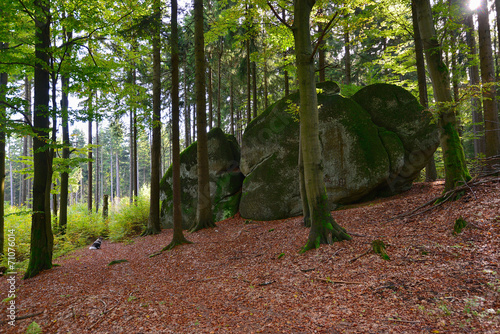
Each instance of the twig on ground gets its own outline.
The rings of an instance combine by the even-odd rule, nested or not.
[[[411,323],[421,323],[421,321],[414,321],[398,319],[385,319],[382,321],[394,322]]]
[[[333,280],[326,278],[328,279],[320,278],[315,278],[313,279],[317,280],[333,284],[364,284],[361,282],[357,282],[343,281]]]
[[[271,284],[275,282],[275,280],[270,281],[257,284],[259,285],[257,286],[266,286]]]
[[[351,262],[350,263],[354,262],[360,258],[370,253],[371,253],[372,249],[371,247],[369,248],[368,249],[368,250],[352,259],[347,262]]]

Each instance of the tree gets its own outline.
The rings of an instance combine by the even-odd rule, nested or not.
[[[161,7],[160,0],[155,0],[153,3],[154,26],[153,39],[153,104],[152,127],[151,165],[150,207],[148,222],[146,229],[142,235],[146,235],[157,234],[161,232],[160,215],[160,190],[161,148],[161,69],[160,46],[160,41]]]
[[[435,32],[430,4],[429,0],[415,0],[416,9],[418,18],[419,29],[423,44],[428,68],[434,90],[434,95],[437,103],[438,113],[438,124],[440,131],[440,141],[443,152],[443,157],[445,168],[445,192],[450,190],[467,181],[471,178],[465,163],[465,156],[462,144],[460,140],[457,128],[457,121],[450,86],[449,72],[442,59],[441,48]]]
[[[416,63],[417,73],[417,79],[419,95],[419,101],[422,106],[427,109],[428,107],[428,97],[426,77],[425,70],[425,63],[424,56],[423,47],[418,24],[418,19],[415,5],[415,1],[413,0],[411,5],[412,10],[413,33],[415,48]],[[433,155],[429,160],[426,166],[426,181],[435,181],[437,178],[437,172]]]
[[[181,192],[180,175],[180,164],[179,121],[180,108],[179,107],[179,54],[178,41],[177,10],[177,0],[171,0],[171,43],[172,83],[172,156],[172,176],[173,198],[173,238],[170,244],[163,249],[171,249],[178,245],[190,243],[184,236],[182,228]]]
[[[483,88],[483,104],[485,128],[485,151],[486,157],[492,157],[500,154],[500,130],[498,113],[496,100],[495,71],[492,53],[492,49],[487,0],[481,0],[478,10],[478,24],[479,46],[481,77]]]
[[[335,221],[330,213],[322,168],[322,155],[319,137],[317,93],[315,83],[314,55],[312,49],[310,31],[310,14],[316,0],[294,0],[294,20],[291,28],[294,36],[297,73],[300,97],[300,107],[299,111],[300,119],[300,150],[299,155],[302,159],[303,169],[303,181],[305,192],[301,191],[301,197],[305,195],[307,199],[301,202],[307,203],[311,226],[308,240],[302,251],[317,248],[322,244],[330,244],[335,241],[350,240],[351,238]]]
[[[33,144],[34,152],[33,210],[32,217],[31,240],[30,257],[27,270],[24,276],[25,279],[33,277],[41,271],[52,267],[53,238],[51,226],[50,197],[50,188],[52,172],[52,159],[47,144],[49,140],[49,84],[50,78],[48,70],[49,66],[50,30],[50,0],[34,0],[35,34],[35,57],[37,62],[35,68],[35,76],[34,119],[33,130],[35,135]]]
[[[8,73],[2,72],[0,75],[0,143],[0,255],[4,254],[4,201],[5,179],[5,160],[6,156],[5,152],[6,128],[6,122],[7,118],[6,113],[6,105],[2,103],[6,99],[7,91],[8,77]],[[0,50],[8,48],[8,43],[0,42]]]
[[[198,184],[198,199],[196,221],[191,231],[194,232],[207,227],[216,227],[213,219],[210,193],[209,172],[208,152],[206,127],[207,127],[206,113],[205,84],[205,63],[204,40],[203,0],[194,0],[195,44],[195,80],[197,131],[198,142],[197,143],[197,162]]]

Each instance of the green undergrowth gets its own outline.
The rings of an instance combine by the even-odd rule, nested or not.
[[[115,242],[124,242],[140,234],[146,225],[149,212],[149,191],[141,190],[140,197],[131,205],[129,198],[123,198],[117,203],[110,205],[108,220],[102,219],[102,207],[96,212],[89,213],[85,203],[68,206],[68,223],[65,235],[61,233],[54,217],[52,217],[54,238],[53,261],[58,257],[79,248],[88,246],[99,236]],[[31,212],[28,208],[5,205],[5,237],[4,254],[15,252],[16,271],[23,271],[27,268],[30,251],[31,229]],[[8,268],[8,260],[6,256],[1,259],[0,267]]]

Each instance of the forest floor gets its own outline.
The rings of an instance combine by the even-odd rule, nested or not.
[[[14,328],[1,319],[0,332],[24,333],[29,324],[36,321],[46,333],[418,333],[500,333],[500,182],[491,182],[475,187],[464,197],[417,216],[390,220],[428,201],[442,192],[443,182],[432,183],[418,183],[409,191],[397,196],[366,203],[332,213],[337,222],[353,234],[353,239],[300,254],[299,250],[305,244],[309,230],[302,226],[301,217],[269,222],[248,222],[238,216],[218,223],[217,227],[186,235],[193,244],[184,245],[150,258],[150,254],[157,252],[171,241],[172,230],[164,230],[160,235],[134,238],[130,243],[104,242],[101,250],[93,251],[86,247],[56,259],[58,266],[26,281],[17,276],[17,292],[16,305],[19,316],[39,314],[16,322]],[[381,239],[387,244],[388,262],[376,254],[369,253],[357,258],[368,250],[374,239]],[[461,216],[474,225],[457,235],[453,234],[454,221]],[[0,280],[2,300],[8,288],[6,280]],[[112,260],[129,261],[108,266]],[[4,305],[1,317],[6,318]]]

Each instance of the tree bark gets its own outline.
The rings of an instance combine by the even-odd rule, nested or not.
[[[188,69],[187,60],[185,61],[184,74],[184,110],[185,142],[185,147],[187,148],[191,143],[191,129],[190,108],[188,92],[189,88],[188,87],[188,76],[187,71]]]
[[[249,38],[246,42],[247,70],[247,124],[249,124],[251,120],[251,71],[250,50],[250,41]]]
[[[294,34],[297,72],[300,95],[300,147],[304,169],[304,182],[311,223],[311,227],[308,240],[302,251],[320,247],[319,244],[330,244],[334,241],[348,240],[351,238],[334,220],[331,215],[326,192],[322,167],[322,155],[319,136],[317,95],[316,91],[314,62],[313,64],[310,30],[310,13],[316,0],[294,0],[294,21],[292,29]]]
[[[61,100],[62,128],[62,140],[63,146],[62,153],[62,157],[65,162],[69,162],[70,154],[69,124],[68,108],[69,104],[68,90],[70,81],[68,73],[66,73],[61,76],[62,95]],[[61,179],[60,206],[59,231],[62,235],[66,233],[67,223],[67,211],[69,203],[68,199],[69,191],[69,171],[70,169],[69,164],[65,163],[64,170],[61,174]],[[72,31],[66,33],[66,42],[72,38]]]
[[[52,158],[46,144],[49,140],[48,132],[49,128],[49,86],[50,76],[48,71],[49,65],[49,57],[48,50],[50,46],[50,0],[35,0],[35,57],[37,61],[35,68],[35,74],[34,123],[34,130],[35,136],[33,144],[34,152],[33,210],[32,218],[30,258],[24,278],[27,279],[35,276],[43,270],[52,268],[53,236],[51,225],[50,198],[50,190],[52,171]]]
[[[350,45],[350,37],[348,28],[347,23],[344,27],[344,48],[345,53],[344,57],[345,71],[345,82],[348,86],[352,82],[351,75],[351,66]]]
[[[172,102],[172,180],[173,202],[173,237],[171,243],[164,249],[171,249],[178,245],[189,243],[184,236],[182,228],[181,190],[180,177],[180,171],[179,116],[180,111],[179,104],[179,51],[178,47],[177,4],[177,0],[171,0],[171,53],[172,75],[172,88],[171,92]]]
[[[235,129],[234,112],[234,84],[233,77],[231,74],[230,79],[230,115],[231,121],[231,133],[234,137],[235,133]]]
[[[253,118],[256,118],[257,116],[257,79],[256,81],[257,75],[256,63],[254,60],[252,63],[252,86],[253,100],[252,102]]]
[[[6,112],[6,108],[4,104],[0,104],[0,255],[4,255],[4,217],[5,211],[4,207],[5,193],[5,166],[6,156],[5,145],[6,135],[5,130],[7,117]],[[7,94],[8,74],[3,72],[0,75],[0,101],[5,101],[6,95]],[[8,48],[8,44],[6,43],[0,42],[0,50]]]
[[[209,108],[209,120],[208,125],[210,131],[212,129],[213,121],[213,99],[212,80],[212,69],[210,65],[208,67],[208,96],[209,102],[208,100]]]
[[[416,58],[417,78],[419,93],[419,99],[420,103],[424,108],[428,109],[428,97],[426,77],[425,68],[425,63],[423,47],[418,24],[418,19],[414,0],[412,2],[412,15],[413,27],[415,50]],[[435,181],[437,178],[437,172],[434,158],[434,154],[433,154],[426,166],[426,181],[429,182]]]
[[[97,213],[99,209],[100,193],[100,183],[99,185],[100,179],[100,174],[99,176],[100,169],[99,148],[99,123],[100,122],[96,121],[96,187],[95,191],[96,211]]]
[[[208,150],[207,143],[206,122],[205,75],[204,29],[203,6],[203,0],[194,0],[195,43],[195,83],[196,103],[197,125],[197,162],[198,184],[198,197],[196,221],[192,231],[197,231],[204,228],[216,226],[213,220],[210,192]]]
[[[481,71],[481,77],[483,89],[483,102],[485,129],[485,151],[486,157],[492,157],[500,154],[500,133],[499,120],[496,100],[495,71],[494,67],[492,49],[488,11],[486,0],[481,0],[481,4],[478,10],[478,24],[479,46],[480,65]]]
[[[484,123],[481,99],[473,95],[471,98],[474,141],[474,149],[475,157],[485,153]],[[477,55],[476,40],[475,35],[475,31],[473,19],[473,14],[467,16],[465,20],[466,30],[466,39],[470,55],[474,57],[474,60]],[[468,67],[471,86],[479,87],[480,83],[479,67],[474,61]]]
[[[223,48],[223,44],[221,41],[220,46],[218,61],[218,75],[217,73],[218,79],[218,87],[217,108],[217,127],[221,128],[221,104],[222,94],[221,90],[222,74],[222,62]]]
[[[450,82],[448,70],[443,62],[441,52],[441,47],[437,39],[434,28],[432,14],[429,0],[415,0],[415,4],[418,18],[419,28],[429,71],[434,90],[434,95],[438,105],[438,125],[440,129],[440,141],[443,152],[443,157],[445,168],[445,192],[452,189],[471,178],[465,163],[465,157],[463,148],[457,130],[457,121],[452,97],[450,89]]]
[[[88,212],[90,213],[92,212],[93,190],[93,148],[89,146],[88,155],[88,193],[87,204]],[[88,120],[88,144],[92,146],[92,120]],[[92,96],[89,102],[89,106],[91,106],[92,102]]]

